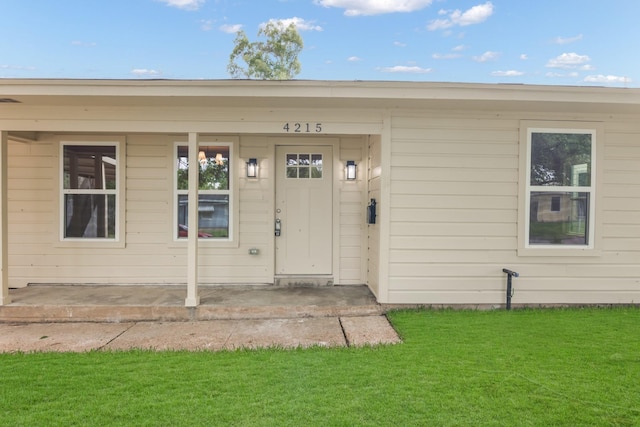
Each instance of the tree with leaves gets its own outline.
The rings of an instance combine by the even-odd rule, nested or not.
[[[258,37],[263,37],[267,40],[250,42],[243,30],[238,31],[234,42],[235,46],[230,56],[230,60],[227,69],[233,78],[240,78],[270,80],[288,80],[293,78],[300,72],[301,68],[298,56],[303,47],[303,41],[293,22],[288,26],[276,21],[272,21],[259,28]],[[243,61],[245,65],[240,65],[237,61]]]

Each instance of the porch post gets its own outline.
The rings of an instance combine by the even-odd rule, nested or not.
[[[9,295],[8,272],[8,225],[7,214],[8,210],[7,205],[8,200],[7,189],[7,176],[8,134],[5,130],[0,133],[0,242],[0,305],[6,305],[12,303]]]
[[[188,225],[187,260],[187,297],[185,301],[185,306],[190,307],[195,307],[199,305],[200,299],[198,293],[198,230],[199,226],[198,215],[199,172],[198,153],[198,134],[193,132],[188,134],[188,162],[189,164],[188,177],[189,184],[188,189]]]

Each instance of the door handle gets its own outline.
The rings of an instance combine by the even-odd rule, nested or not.
[[[275,236],[280,236],[281,234],[281,220],[278,218],[276,218],[275,223]]]

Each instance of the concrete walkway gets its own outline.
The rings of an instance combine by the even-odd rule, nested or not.
[[[203,350],[214,351],[244,348],[252,349],[268,347],[287,348],[316,346],[331,347],[357,346],[400,343],[399,337],[384,316],[365,316],[361,317],[328,317],[293,319],[223,320],[189,322],[87,323],[83,322],[61,323],[0,324],[0,352],[81,352],[95,350],[118,350],[139,349],[162,350]]]
[[[268,347],[289,348],[314,346],[341,347],[400,343],[400,339],[384,315],[385,307],[379,305],[366,286],[338,286],[323,288],[281,288],[269,286],[210,287],[201,289],[201,305],[196,308],[184,308],[184,288],[174,286],[95,286],[39,285],[11,290],[12,304],[0,307],[0,352],[73,351],[145,349],[158,350],[207,350],[212,351]]]

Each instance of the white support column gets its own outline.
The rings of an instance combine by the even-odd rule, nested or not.
[[[199,305],[200,299],[198,293],[198,230],[199,226],[198,215],[199,190],[198,133],[189,133],[188,138],[188,149],[189,169],[188,179],[189,183],[188,198],[188,227],[189,227],[187,247],[187,297],[185,301],[185,306],[190,307],[195,307]]]
[[[390,205],[391,201],[391,162],[392,156],[391,143],[392,117],[390,112],[386,111],[383,118],[383,125],[381,137],[381,170],[380,199],[378,203],[378,211],[380,240],[379,255],[379,279],[378,302],[383,303],[388,303],[390,299],[390,287],[389,283],[390,267],[390,217],[391,209]]]
[[[8,200],[7,189],[7,167],[8,163],[7,159],[8,149],[8,133],[4,131],[0,133],[0,289],[0,305],[6,305],[11,303],[8,284],[8,224],[7,215],[8,211],[7,204]]]

